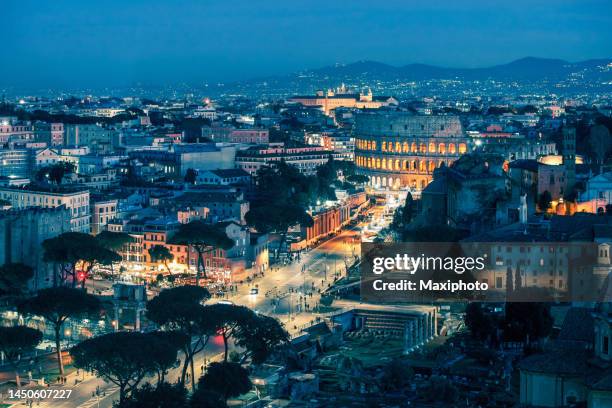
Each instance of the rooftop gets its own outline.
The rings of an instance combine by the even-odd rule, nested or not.
[[[45,194],[62,195],[78,194],[85,193],[89,193],[89,190],[86,188],[81,188],[73,186],[47,186],[35,184],[29,184],[23,186],[15,187],[17,186],[0,187],[0,190],[5,191],[19,191],[37,193]]]
[[[245,171],[242,169],[218,169],[216,170],[210,170],[210,172],[221,178],[242,177],[250,177],[250,174]]]
[[[179,203],[192,202],[238,202],[242,195],[242,193],[232,192],[187,192],[175,198],[174,201]]]
[[[531,159],[521,159],[519,160],[515,160],[509,163],[509,167],[512,168],[517,168],[534,172],[537,172],[539,163],[535,160]]]
[[[578,307],[571,307],[568,311],[563,322],[558,338],[560,341],[573,343],[578,342],[583,342],[592,345],[594,333],[594,324],[591,310],[586,308]]]

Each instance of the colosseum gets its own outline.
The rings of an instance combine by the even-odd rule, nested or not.
[[[443,164],[448,166],[468,149],[468,139],[464,133],[460,120],[455,116],[430,116],[418,115],[406,112],[370,112],[357,115],[353,129],[355,140],[355,163],[360,174],[370,176],[370,187],[396,190],[408,187],[416,191],[421,190],[432,180],[433,170]]]

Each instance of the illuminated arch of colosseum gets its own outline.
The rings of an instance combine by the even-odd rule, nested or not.
[[[443,165],[448,166],[461,155],[467,152],[469,148],[468,139],[465,135],[459,118],[455,116],[433,116],[417,115],[405,112],[368,112],[357,115],[353,132],[355,139],[355,162],[359,173],[370,177],[370,186],[380,188],[397,189],[409,187],[413,189],[423,189],[432,179],[434,170]]]

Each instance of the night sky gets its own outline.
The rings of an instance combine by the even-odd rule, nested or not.
[[[520,0],[500,2],[494,1],[426,0],[383,1],[363,0],[344,1],[200,0],[1,0],[0,4],[2,51],[0,62],[0,86],[96,87],[125,85],[138,81],[157,84],[184,82],[227,81],[292,72],[302,69],[363,60],[374,60],[397,65],[417,62],[456,67],[473,67],[495,65],[526,56],[560,58],[572,61],[612,56],[612,1],[608,0]]]

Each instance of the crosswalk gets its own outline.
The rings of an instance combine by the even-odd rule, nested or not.
[[[112,396],[115,393],[119,391],[119,387],[115,385],[112,385],[105,389],[104,390],[106,396],[94,397],[91,398],[85,402],[79,405],[79,408],[89,408],[96,407],[98,406],[98,402],[105,398]]]

